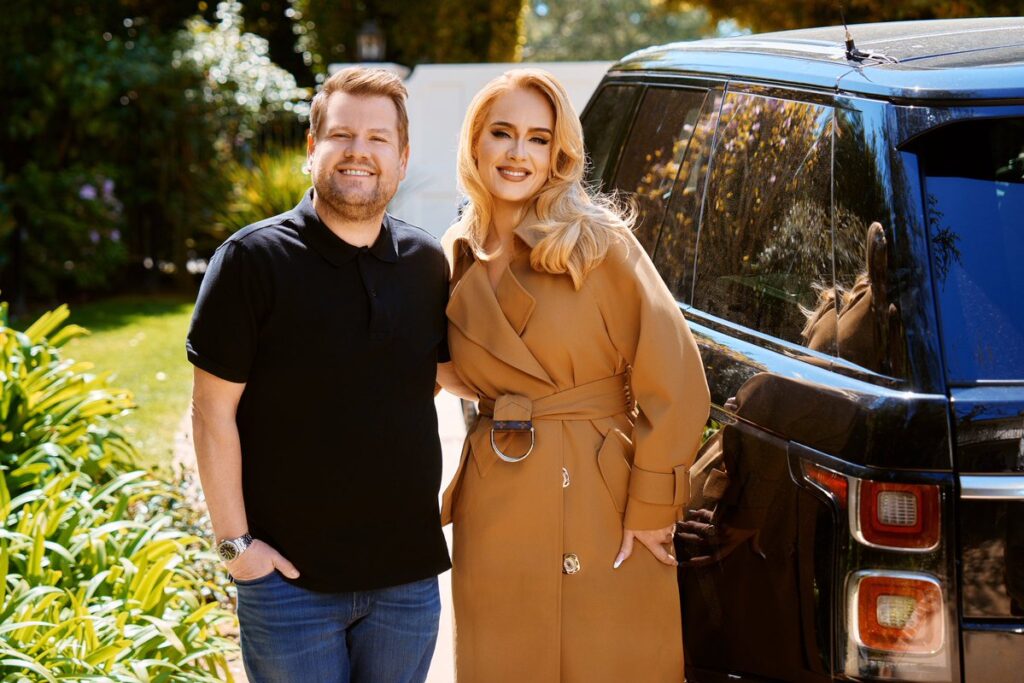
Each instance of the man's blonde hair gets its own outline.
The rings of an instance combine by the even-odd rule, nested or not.
[[[357,67],[341,69],[326,80],[312,100],[310,112],[310,134],[314,140],[319,139],[321,124],[330,95],[336,92],[342,92],[357,96],[380,96],[390,98],[395,106],[397,114],[400,149],[404,150],[408,144],[408,117],[406,105],[407,90],[402,81],[395,73],[379,68]]]
[[[530,253],[531,265],[537,271],[570,275],[576,289],[580,288],[586,275],[603,260],[612,242],[623,237],[632,227],[634,216],[630,206],[622,206],[612,197],[589,191],[583,181],[586,162],[581,123],[564,88],[550,72],[536,68],[522,68],[508,71],[485,85],[472,101],[464,119],[457,158],[457,169],[460,186],[469,200],[460,220],[449,232],[450,241],[463,236],[478,259],[493,258],[484,248],[494,209],[494,200],[486,186],[477,167],[476,149],[493,102],[502,94],[518,89],[532,89],[546,98],[553,110],[555,122],[551,145],[551,165],[548,178],[531,202],[540,222],[533,229],[542,237]]]

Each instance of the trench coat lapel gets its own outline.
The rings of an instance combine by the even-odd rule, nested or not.
[[[492,290],[485,268],[477,260],[469,264],[456,264],[453,271],[462,275],[452,291],[447,310],[448,318],[466,337],[487,349],[501,361],[549,384],[551,379],[525,343],[521,336],[536,305],[535,299],[515,277],[511,270],[505,272],[496,291]],[[461,245],[455,245],[457,255]],[[463,253],[462,258],[473,258]]]

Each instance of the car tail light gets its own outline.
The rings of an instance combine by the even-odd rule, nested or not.
[[[846,606],[833,622],[845,646],[838,660],[844,676],[857,680],[896,680],[921,683],[934,683],[959,680],[956,641],[951,642],[948,634],[956,632],[956,606],[947,603],[944,586],[950,585],[947,549],[943,546],[941,508],[949,502],[942,497],[945,484],[895,483],[864,478],[832,469],[805,458],[800,461],[806,484],[828,496],[845,524],[835,531],[837,569],[846,582]],[[907,478],[921,476],[907,472]]]
[[[938,545],[940,538],[940,494],[938,486],[916,484],[886,483],[860,479],[857,483],[856,505],[851,510],[851,520],[855,536],[861,542],[871,546],[918,551],[930,550]]]
[[[847,503],[849,482],[847,476],[805,460],[804,465],[806,477],[832,495],[841,507],[845,507]]]
[[[848,616],[851,620],[850,633],[859,646],[878,652],[909,655],[933,655],[945,645],[945,611],[942,591],[937,581],[926,575],[901,572],[880,572],[862,572],[852,577],[849,594]]]
[[[936,485],[881,482],[843,474],[809,461],[803,461],[804,477],[832,497],[841,508],[848,508],[851,533],[857,541],[867,546],[913,552],[925,552],[936,549],[941,539],[940,513],[941,505],[940,487]]]

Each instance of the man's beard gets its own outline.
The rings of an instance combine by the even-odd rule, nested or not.
[[[377,181],[371,192],[345,191],[335,182],[335,172],[332,168],[329,172],[316,174],[313,178],[313,183],[318,199],[325,204],[327,208],[339,218],[346,221],[365,221],[381,214],[395,193],[398,184],[386,185],[382,184],[380,176],[376,176]]]

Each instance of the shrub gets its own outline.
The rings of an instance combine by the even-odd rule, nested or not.
[[[146,274],[152,285],[163,275],[184,281],[188,245],[204,237],[228,190],[221,170],[231,159],[243,157],[264,126],[301,119],[307,92],[295,87],[295,79],[269,61],[267,41],[242,31],[238,2],[219,3],[215,21],[188,17],[196,2],[143,0],[57,0],[45,3],[20,2],[0,27],[0,139],[4,151],[0,176],[0,289],[18,299],[48,301],[126,286],[121,274]]]
[[[134,452],[117,428],[115,418],[133,406],[130,392],[110,386],[108,375],[93,373],[89,364],[62,359],[58,347],[85,330],[63,325],[69,315],[66,306],[46,314],[23,332],[8,327],[5,303],[0,308],[0,557],[0,681],[97,678],[118,681],[230,681],[225,654],[235,646],[217,632],[234,617],[218,603],[227,583],[201,533],[195,513],[183,500],[180,487],[132,467]]]
[[[224,210],[218,217],[217,224],[220,231],[218,235],[222,240],[229,233],[246,226],[292,209],[299,201],[312,182],[302,171],[304,153],[297,149],[285,149],[257,155],[251,165],[233,163],[227,173],[232,188]]]

